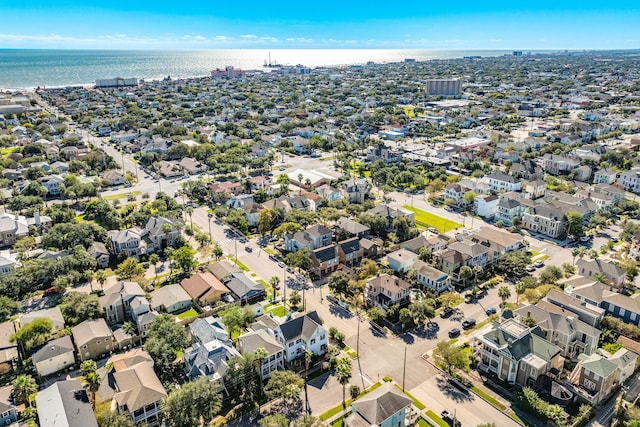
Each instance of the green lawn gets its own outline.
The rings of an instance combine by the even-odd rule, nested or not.
[[[419,417],[417,420],[417,425],[420,427],[432,427],[432,424],[430,423],[422,417]]]
[[[136,196],[136,197],[142,194],[142,191],[136,191],[138,190],[130,192],[124,193],[119,193],[111,195],[106,196],[102,197],[106,200],[116,200],[129,197],[130,195],[132,196]]]
[[[511,417],[515,420],[522,425],[526,425],[524,421],[514,412],[512,414],[511,412]]]
[[[431,227],[435,227],[442,233],[447,232],[457,227],[462,227],[462,224],[455,222],[423,210],[415,208],[409,205],[403,205],[402,207],[415,213],[415,222],[418,227],[425,229]]]
[[[196,310],[192,308],[176,316],[177,318],[181,320],[193,318],[198,316],[198,314]]]
[[[240,268],[244,271],[247,272],[250,270],[248,266],[247,266],[239,260],[232,256],[229,256],[229,259],[232,261]]]
[[[329,419],[340,412],[344,409],[342,403],[329,410],[319,416],[320,420],[325,421]],[[383,384],[378,382],[370,386],[365,392],[361,392],[358,397],[362,396],[366,393],[371,392]],[[346,402],[346,409],[350,406],[354,399],[349,398]]]
[[[442,418],[429,409],[426,413],[427,416],[436,423],[437,426],[444,427],[449,427],[449,424],[445,422]]]
[[[506,406],[487,393],[475,386],[472,386],[472,390],[477,394],[483,398],[495,407],[503,412],[506,408]]]
[[[268,247],[264,249],[265,251],[266,252],[271,255],[276,255],[276,252],[270,248],[268,248]]]
[[[283,317],[287,315],[288,313],[288,311],[281,305],[277,305],[279,306],[276,306],[272,309],[267,312],[268,313],[272,313],[273,315],[274,316],[279,317]]]

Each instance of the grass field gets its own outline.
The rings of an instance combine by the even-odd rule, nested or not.
[[[177,318],[181,320],[197,317],[198,315],[197,311],[194,309],[192,308],[188,310],[178,315],[177,314]]]
[[[119,193],[111,195],[106,196],[102,197],[106,200],[116,200],[129,197],[130,195],[136,197],[142,194],[142,192],[140,191],[131,191],[133,192],[123,193]]]
[[[434,227],[438,229],[440,233],[445,233],[458,227],[462,227],[462,224],[455,222],[423,210],[412,207],[409,205],[403,205],[402,207],[415,213],[415,222],[418,227],[425,229],[430,227]]]
[[[333,416],[337,414],[350,406],[354,399],[348,398],[345,403],[347,406],[343,407],[342,403],[330,409],[324,413],[319,416],[320,420],[325,421],[329,419]],[[358,397],[362,396],[366,393],[370,392],[381,386],[382,384],[378,382],[370,386],[365,392],[361,392]]]
[[[282,305],[277,305],[279,306],[276,306],[267,313],[273,313],[273,316],[278,317],[282,317],[286,316],[288,312]]]
[[[449,427],[449,424],[447,423],[439,416],[429,409],[427,412],[426,410],[426,415],[433,421],[435,422],[437,426],[444,427]]]
[[[233,262],[240,268],[244,271],[247,272],[250,270],[246,265],[239,260],[232,256],[229,256],[229,259]]]
[[[473,386],[472,389],[475,393],[479,395],[495,407],[503,412],[506,408],[506,406],[500,402],[490,395],[486,393],[482,390],[475,386]]]

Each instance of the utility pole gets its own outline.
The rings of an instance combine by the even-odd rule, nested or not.
[[[357,319],[358,323],[357,332],[356,353],[357,355],[358,367],[359,369],[363,387],[362,390],[366,390],[366,386],[364,380],[364,375],[362,371],[360,359],[359,346],[360,325],[361,319],[360,315],[358,315]]]
[[[286,278],[286,269],[283,268],[283,306],[285,309],[286,311],[286,291],[287,287]]]
[[[211,223],[211,219],[212,215],[210,212],[206,215],[208,215],[208,224],[210,240],[212,241],[213,239],[212,240]]]
[[[403,370],[402,389],[403,393],[405,390],[405,384],[406,366],[406,354],[407,348],[405,344],[404,353],[404,357]]]

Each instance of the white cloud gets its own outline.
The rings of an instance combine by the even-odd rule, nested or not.
[[[246,35],[241,35],[240,38],[245,39],[257,39],[258,37],[257,35],[251,34],[244,34]]]
[[[290,42],[299,43],[312,43],[313,41],[313,39],[301,37],[291,37],[286,39],[286,41]]]

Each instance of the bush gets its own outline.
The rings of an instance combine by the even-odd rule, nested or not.
[[[534,390],[528,387],[524,387],[520,392],[516,393],[515,400],[516,405],[522,409],[532,414],[539,419],[545,422],[549,419],[558,425],[565,425],[569,418],[568,413],[564,411],[564,409],[558,405],[554,404],[553,405],[540,398]]]
[[[383,379],[384,382],[391,382],[393,381],[391,377],[387,376],[384,376]]]

